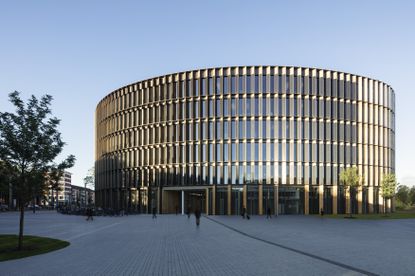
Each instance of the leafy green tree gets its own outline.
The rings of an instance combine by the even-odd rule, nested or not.
[[[361,185],[363,181],[363,177],[358,174],[358,169],[355,167],[350,167],[340,172],[340,180],[343,184],[345,187],[349,187],[350,191],[357,188]],[[352,199],[350,195],[349,200],[349,213],[351,218],[352,216],[352,209],[351,211],[352,203]]]
[[[52,117],[50,107],[52,99],[51,95],[44,95],[38,100],[33,94],[25,104],[21,98],[18,91],[9,94],[9,99],[16,109],[15,113],[4,112],[0,112],[0,160],[2,160],[12,173],[8,175],[18,202],[18,206],[20,211],[18,250],[22,250],[24,223],[24,210],[25,206],[33,197],[43,195],[47,188],[46,176],[49,170],[54,166],[52,162],[61,152],[65,143],[61,140],[61,135],[57,128],[60,122],[56,117]],[[61,163],[65,163],[69,166],[73,165],[75,157],[70,155]]]
[[[397,183],[395,174],[391,173],[392,174],[387,174],[383,175],[383,178],[381,184],[381,192],[384,202],[384,211],[386,214],[387,210],[386,206],[387,200],[391,199],[395,196]]]
[[[405,205],[409,205],[410,203],[410,190],[408,186],[404,185],[399,185],[397,188],[396,196],[397,200],[398,200],[404,204]]]
[[[411,205],[415,205],[415,186],[411,187],[411,188],[409,192],[409,200]]]

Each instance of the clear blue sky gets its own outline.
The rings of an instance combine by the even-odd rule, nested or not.
[[[94,111],[99,100],[118,87],[150,77],[183,70],[218,66],[268,64],[318,67],[355,73],[382,80],[392,85],[396,92],[396,169],[398,178],[402,184],[415,185],[414,111],[415,107],[414,81],[415,77],[415,1],[226,1],[4,1],[0,1],[0,110],[11,110],[6,95],[15,90],[21,91],[26,99],[30,94],[41,95],[47,93],[54,96],[53,113],[62,120],[60,129],[67,144],[63,154],[74,153],[77,158],[76,166],[71,169],[74,184],[82,186],[82,179],[94,162]]]

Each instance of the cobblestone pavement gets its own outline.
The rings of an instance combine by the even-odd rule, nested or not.
[[[214,216],[202,218],[200,227],[196,227],[194,216],[189,219],[185,216],[177,215],[160,215],[154,221],[150,215],[139,215],[119,217],[97,217],[92,221],[85,221],[85,217],[61,215],[53,212],[43,211],[34,214],[27,212],[25,222],[25,234],[53,237],[69,241],[71,246],[50,253],[12,261],[0,262],[0,275],[209,275],[356,275],[360,274],[415,275],[415,220],[365,221],[322,219],[317,217],[289,216],[274,218],[268,221],[263,217],[253,217],[249,220],[244,220],[240,217]],[[13,234],[18,232],[18,212],[0,213],[0,233],[9,233]]]

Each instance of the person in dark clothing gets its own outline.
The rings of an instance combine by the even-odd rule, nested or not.
[[[244,220],[246,215],[246,210],[245,205],[242,209],[241,215]]]
[[[201,213],[199,209],[196,209],[195,212],[196,221],[196,225],[198,226],[200,225],[200,221]]]
[[[90,219],[93,220],[93,212],[91,208],[87,208],[86,212],[87,216],[87,219],[85,220],[89,221]]]
[[[153,207],[152,212],[152,217],[153,219],[157,218],[157,213],[156,215],[157,211],[156,207]]]
[[[324,216],[324,211],[322,207],[320,210],[320,215],[323,216]]]
[[[188,220],[190,218],[191,214],[191,208],[189,204],[187,208],[187,212]]]
[[[266,212],[267,216],[267,219],[270,219],[271,217],[271,211],[270,207],[268,207]]]
[[[179,212],[178,206],[179,205],[175,205],[175,214],[178,215],[178,210]]]

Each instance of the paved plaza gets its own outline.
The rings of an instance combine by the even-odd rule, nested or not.
[[[235,216],[218,216],[202,217],[200,228],[196,228],[194,216],[159,215],[154,221],[150,215],[138,215],[119,217],[97,217],[91,222],[85,221],[85,217],[63,215],[47,211],[34,213],[26,212],[25,234],[53,237],[71,242],[71,246],[50,253],[12,261],[0,262],[0,275],[253,275],[357,275],[361,274],[398,275],[415,275],[415,220],[389,220],[375,221],[330,219],[313,216],[282,216],[268,220],[263,217],[252,217],[249,221]],[[0,233],[18,233],[18,212],[0,213]]]

